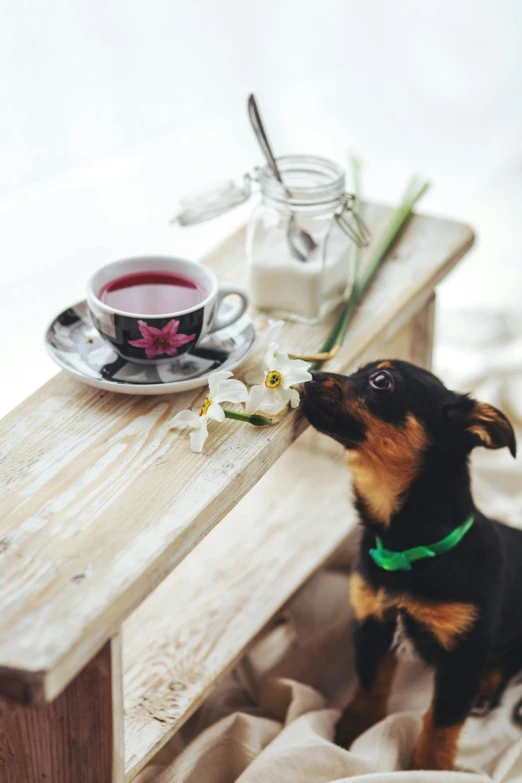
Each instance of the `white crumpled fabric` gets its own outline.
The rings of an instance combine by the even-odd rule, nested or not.
[[[430,699],[432,675],[418,662],[406,660],[401,662],[389,706],[390,715],[359,737],[348,751],[333,744],[334,728],[340,712],[335,704],[339,693],[345,702],[353,680],[347,626],[349,619],[347,597],[348,575],[326,570],[316,575],[286,608],[283,623],[267,633],[241,666],[223,682],[201,710],[140,780],[158,783],[342,783],[389,783],[402,781],[460,783],[487,781],[510,783],[522,780],[522,729],[512,719],[515,707],[522,699],[522,683],[510,685],[501,707],[484,718],[469,718],[462,733],[455,773],[405,771],[421,725],[422,714]],[[330,597],[330,605],[342,611],[328,611],[326,624],[317,595]],[[271,669],[265,673],[262,665],[265,658],[271,660]],[[304,624],[305,607],[313,607]],[[300,680],[286,676],[294,671]],[[168,767],[162,766],[175,757]]]
[[[388,717],[359,737],[348,751],[333,744],[334,725],[354,683],[349,626],[348,573],[331,570],[318,572],[289,603],[276,622],[196,714],[137,780],[158,783],[321,783],[475,783],[482,781],[522,783],[522,725],[513,719],[522,715],[522,678],[511,683],[499,708],[483,718],[468,718],[460,739],[456,772],[405,771],[419,731],[423,712],[430,700],[432,676],[419,662],[402,660],[391,697]],[[444,314],[437,359],[437,370],[448,386],[476,393],[478,397],[503,408],[518,428],[522,425],[522,344],[519,339],[521,321],[517,315],[469,313],[463,318]],[[522,523],[521,468],[507,453],[477,451],[473,461],[475,497],[484,511],[514,524]]]

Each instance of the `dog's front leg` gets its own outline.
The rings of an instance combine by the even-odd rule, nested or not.
[[[435,687],[432,704],[424,716],[422,729],[413,755],[411,769],[452,770],[457,752],[457,744],[462,727],[470,712],[479,689],[486,656],[478,648],[471,648],[460,652],[457,656],[453,656],[436,670]]]
[[[354,739],[385,716],[387,703],[396,667],[396,659],[390,651],[393,636],[394,626],[370,618],[361,623],[355,621],[353,633],[356,672],[358,679],[358,685],[351,701],[345,710],[337,726],[336,742],[347,749]]]

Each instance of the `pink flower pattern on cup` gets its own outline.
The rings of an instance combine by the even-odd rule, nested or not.
[[[144,349],[147,357],[150,359],[163,354],[170,356],[176,356],[178,352],[178,347],[183,345],[195,339],[195,334],[188,335],[178,334],[179,321],[172,318],[161,330],[155,327],[149,326],[144,320],[138,320],[138,325],[142,338],[135,340],[130,340],[129,345]]]

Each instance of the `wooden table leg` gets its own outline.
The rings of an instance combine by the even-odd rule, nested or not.
[[[122,783],[124,778],[123,755],[123,716],[121,643],[119,634],[109,642],[54,701],[41,707],[26,707],[0,699],[0,783],[117,783]]]

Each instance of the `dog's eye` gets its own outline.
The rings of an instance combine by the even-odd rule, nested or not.
[[[371,387],[377,390],[388,390],[392,389],[394,385],[392,377],[388,372],[383,371],[379,371],[370,376],[369,382]]]

